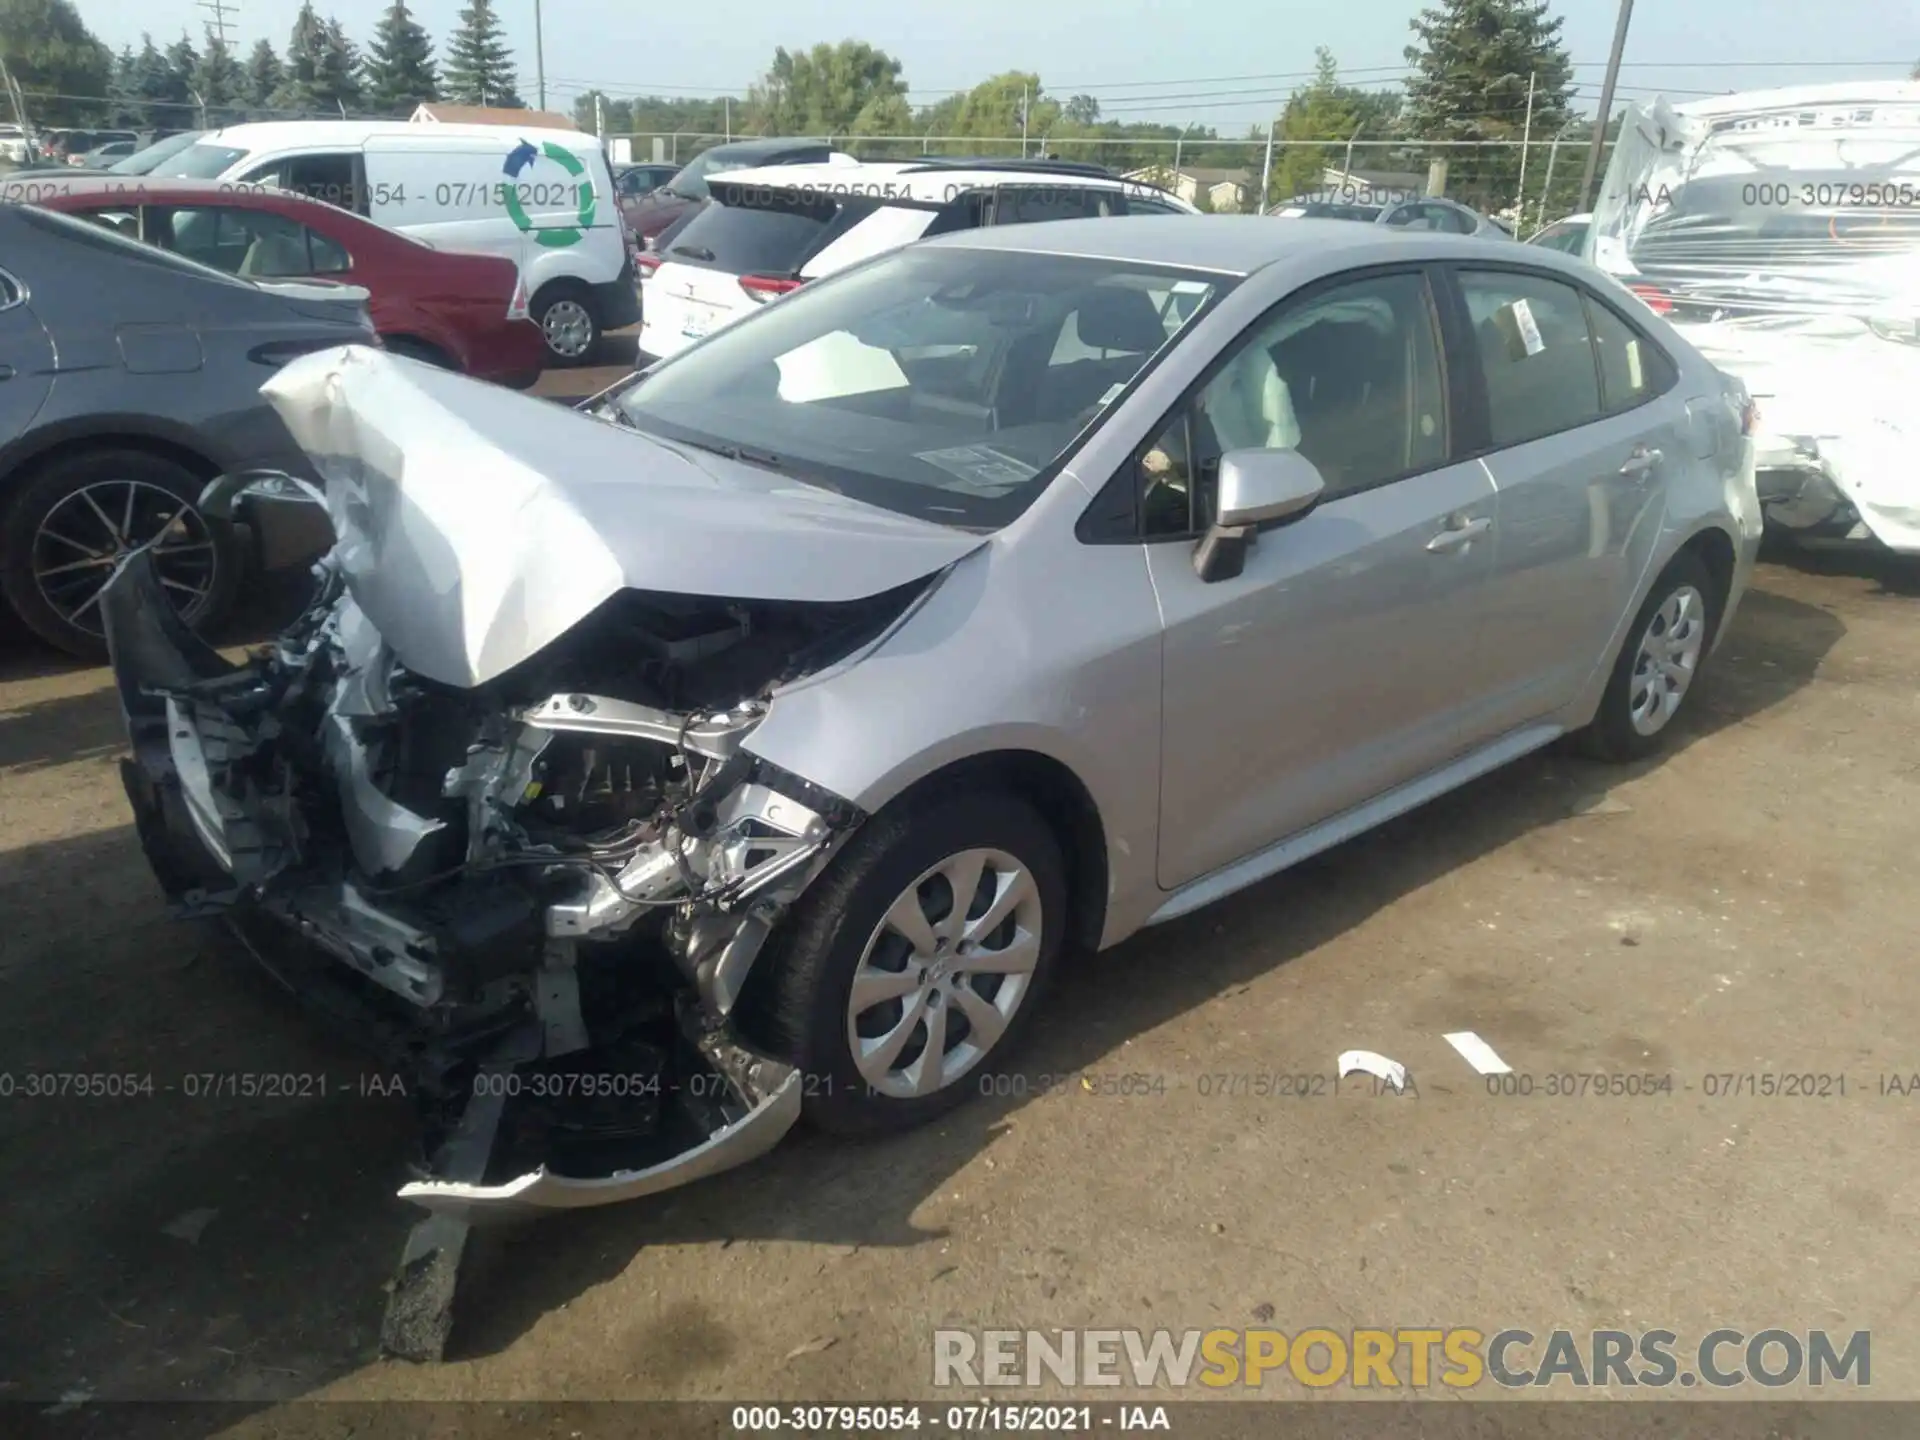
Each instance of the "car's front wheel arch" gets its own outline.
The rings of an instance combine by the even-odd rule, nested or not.
[[[1076,945],[1091,922],[1075,896],[1094,864],[1070,835],[1085,824],[1040,807],[1072,800],[1072,789],[1045,757],[982,757],[934,773],[890,801],[849,839],[775,932],[748,979],[734,1016],[748,1039],[804,1071],[808,1115],[820,1127],[842,1134],[884,1133],[922,1123],[958,1103],[1011,1052],[1042,1002],[1059,956]],[[932,1027],[915,1030],[904,1051],[879,1062],[859,1052],[864,1037],[875,1042],[911,1019],[915,1005],[942,1005],[950,1016],[962,1011],[975,1018],[940,1033],[958,1058],[983,1018],[992,1038],[951,1078],[919,1091],[893,1077],[927,1050]],[[905,932],[890,919],[901,904],[924,902],[938,932],[942,913],[959,929],[902,947]],[[1015,992],[995,952],[1028,941],[1033,953]],[[860,991],[893,975],[901,987],[894,1009],[860,1006]],[[1004,924],[970,940],[972,916],[991,917],[997,903],[1024,895]],[[970,895],[959,896],[954,875],[967,875]],[[978,957],[978,970],[959,951],[971,948]]]

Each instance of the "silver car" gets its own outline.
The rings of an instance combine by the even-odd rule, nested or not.
[[[663,1189],[759,1154],[802,1116],[843,1134],[912,1126],[992,1084],[1069,948],[1100,949],[1229,894],[1563,736],[1608,759],[1645,757],[1666,738],[1746,588],[1760,533],[1745,393],[1599,272],[1546,250],[1330,222],[1153,216],[971,230],[884,255],[797,290],[575,412],[357,346],[295,359],[265,389],[321,474],[337,539],[312,607],[273,647],[236,668],[181,630],[142,556],[125,563],[101,601],[134,747],[127,786],[156,871],[184,912],[226,914],[290,986],[412,1066],[451,1140],[403,1195],[443,1214],[588,1205]],[[290,496],[295,481],[240,475],[213,483],[211,512],[248,487]]]

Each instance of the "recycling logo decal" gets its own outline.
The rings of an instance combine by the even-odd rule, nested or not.
[[[593,183],[586,178],[586,167],[578,157],[558,143],[546,142],[537,147],[523,138],[506,158],[502,173],[515,180],[543,156],[557,165],[573,179],[578,197],[576,226],[536,227],[527,213],[516,185],[510,184],[502,187],[505,208],[518,229],[531,235],[537,244],[550,248],[562,248],[578,244],[594,223],[597,202]]]

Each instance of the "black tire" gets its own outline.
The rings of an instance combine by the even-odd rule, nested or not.
[[[844,1136],[870,1136],[897,1132],[929,1122],[979,1090],[981,1077],[1002,1071],[1044,999],[1066,931],[1068,888],[1059,842],[1044,820],[1026,803],[1001,791],[946,791],[875,816],[802,897],[750,987],[748,1028],[772,1052],[801,1069],[805,1086],[804,1117],[818,1129]],[[861,1076],[848,1035],[852,983],[869,944],[890,906],[923,875],[946,859],[972,849],[999,850],[1020,863],[1032,878],[1040,907],[1038,956],[1025,991],[1000,1035],[967,1071],[931,1094],[901,1099],[878,1092]]]
[[[602,332],[597,310],[588,286],[576,280],[556,280],[547,284],[534,296],[530,306],[531,319],[541,328],[552,365],[556,367],[584,365],[592,359],[599,346]],[[559,317],[555,312],[564,308],[568,320],[575,322],[566,328],[570,339],[564,344],[557,343],[555,334],[549,329],[550,316],[558,325]],[[584,325],[584,341],[579,338],[579,325]]]
[[[1578,749],[1593,759],[1621,764],[1645,758],[1663,747],[1673,723],[1697,689],[1717,634],[1725,597],[1705,564],[1692,552],[1684,552],[1672,561],[1652,588],[1628,632],[1593,721],[1574,736]],[[1642,647],[1652,629],[1660,623],[1670,601],[1688,591],[1699,598],[1701,612],[1697,622],[1703,629],[1691,679],[1680,693],[1674,709],[1651,732],[1635,724],[1634,711],[1642,669]]]
[[[185,505],[187,533],[176,544],[208,547],[177,551],[172,563],[200,592],[182,611],[196,630],[217,627],[229,614],[242,577],[243,557],[232,527],[201,518],[196,507],[205,479],[174,461],[142,450],[99,448],[63,455],[19,478],[0,513],[0,592],[24,625],[43,640],[75,657],[101,661],[108,655],[95,604],[67,589],[92,578],[92,568],[65,571],[71,580],[57,581],[47,573],[58,563],[52,552],[70,550],[78,562],[86,553],[69,540],[65,546],[41,534],[42,525],[57,514],[66,502],[90,487],[109,487],[100,494],[119,494],[111,486],[136,486],[134,543],[153,537],[169,510],[161,491]],[[96,518],[89,515],[79,523],[77,537],[99,551],[106,529],[95,535]],[[124,523],[125,510],[109,504],[108,508]],[[100,561],[101,580],[112,566]]]

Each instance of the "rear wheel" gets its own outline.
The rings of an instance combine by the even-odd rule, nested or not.
[[[1676,716],[1695,689],[1718,627],[1722,599],[1709,571],[1698,557],[1690,553],[1677,557],[1654,586],[1630,630],[1593,722],[1577,736],[1581,747],[1589,756],[1613,762],[1641,759],[1660,748]]]
[[[925,1123],[973,1094],[1012,1050],[1039,1007],[1064,935],[1068,891],[1060,848],[1048,825],[1025,803],[1007,794],[948,793],[875,818],[801,900],[759,1000],[768,1041],[805,1074],[805,1116],[820,1129],[851,1135],[887,1133]]]
[[[601,333],[588,288],[578,281],[552,281],[536,295],[530,308],[531,316],[541,330],[549,352],[557,365],[583,364],[596,350]]]
[[[107,654],[98,606],[99,594],[121,558],[150,544],[163,589],[184,619],[199,628],[217,624],[228,613],[240,578],[241,558],[231,530],[202,516],[196,503],[204,481],[179,463],[144,451],[105,448],[59,457],[20,483],[0,521],[0,591],[28,629],[60,649],[83,658],[102,659]]]

